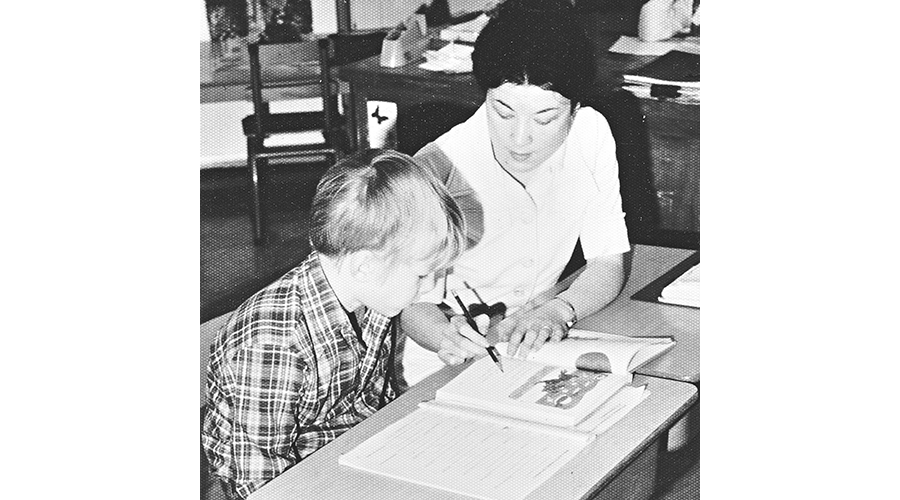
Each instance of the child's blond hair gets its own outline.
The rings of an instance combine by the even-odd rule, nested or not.
[[[466,244],[464,220],[458,206],[446,189],[427,168],[422,168],[408,155],[390,150],[370,149],[346,158],[328,169],[319,183],[313,200],[309,233],[312,248],[325,255],[339,258],[351,252],[369,250],[383,255],[392,261],[400,260],[430,262],[433,270],[448,266],[464,249]]]

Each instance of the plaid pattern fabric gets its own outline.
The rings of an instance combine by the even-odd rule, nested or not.
[[[386,403],[396,397],[390,385],[385,383],[391,340],[389,333],[390,318],[369,310],[360,315],[363,344],[358,339],[347,316],[327,282],[315,251],[303,263],[249,299],[233,313],[212,344],[207,379],[209,405],[200,438],[213,473],[230,480],[236,495],[242,498],[376,411],[383,391]]]

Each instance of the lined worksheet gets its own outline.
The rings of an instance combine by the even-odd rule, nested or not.
[[[339,464],[393,478],[477,498],[493,500],[517,500],[523,498],[545,481],[583,449],[595,436],[590,433],[522,421],[427,401],[412,413],[394,423],[339,458]]]

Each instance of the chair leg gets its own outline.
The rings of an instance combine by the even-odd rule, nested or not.
[[[259,174],[259,164],[266,160],[260,158],[255,154],[256,148],[252,138],[247,142],[248,152],[248,167],[250,176],[251,190],[251,219],[253,228],[254,244],[258,245],[264,243],[264,235],[263,218],[260,197]]]

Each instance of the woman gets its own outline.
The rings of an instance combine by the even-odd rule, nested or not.
[[[548,340],[562,340],[571,324],[609,304],[620,292],[624,278],[622,254],[630,250],[621,204],[614,142],[605,118],[598,112],[582,105],[594,81],[594,60],[589,43],[576,20],[571,3],[565,0],[506,0],[476,40],[472,57],[475,78],[486,93],[486,100],[471,117],[416,153],[417,162],[432,169],[446,184],[465,214],[470,246],[433,291],[401,313],[402,330],[419,345],[406,341],[404,360],[405,379],[410,385],[445,363],[456,364],[485,351],[459,334],[460,316],[447,319],[437,304],[455,304],[452,293],[457,292],[466,303],[504,303],[508,313],[498,326],[500,341],[509,340],[508,355],[525,356]],[[536,297],[556,282],[580,239],[587,265],[568,290],[542,302]]]

